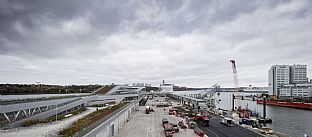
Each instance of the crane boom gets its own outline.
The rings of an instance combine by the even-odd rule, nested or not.
[[[230,60],[230,61],[232,64],[233,75],[234,83],[236,89],[235,96],[239,96],[239,85],[237,72],[235,60]],[[239,100],[236,100],[236,106],[237,108],[241,105],[240,104]]]
[[[235,88],[239,88],[238,80],[237,71],[236,67],[235,60],[230,60],[230,61],[232,64],[233,76],[234,80]]]

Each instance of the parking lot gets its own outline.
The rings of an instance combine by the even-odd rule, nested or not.
[[[168,115],[168,111],[170,107],[156,107],[156,102],[152,102],[158,99],[158,102],[162,102],[166,99],[163,97],[156,97],[152,100],[149,100],[146,102],[146,106],[144,106],[140,106],[138,111],[135,112],[130,121],[125,124],[119,131],[116,136],[119,137],[164,137],[165,135],[162,123],[162,118],[167,118],[170,123],[179,124],[177,123],[183,119],[172,115]],[[197,137],[199,136],[195,133],[194,133],[193,129],[185,129],[185,130],[180,128],[179,132],[173,134],[174,137]],[[146,107],[147,106],[151,106],[154,110],[154,112],[150,112],[149,114],[145,114],[145,110]],[[154,103],[154,107],[152,104]]]

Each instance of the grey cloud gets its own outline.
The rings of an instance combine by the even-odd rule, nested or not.
[[[175,1],[120,1],[102,1],[98,0],[88,1],[73,1],[69,0],[63,1],[8,1],[2,0],[0,4],[0,73],[1,77],[0,82],[7,83],[31,83],[37,81],[56,84],[117,83],[148,82],[156,85],[164,79],[170,82],[187,86],[208,86],[217,83],[223,86],[233,86],[232,75],[229,59],[237,59],[239,75],[241,85],[250,85],[267,86],[267,70],[271,65],[300,63],[312,66],[310,59],[311,47],[310,37],[312,32],[312,10],[310,1],[273,1],[269,0],[259,1],[240,0],[227,2],[214,0],[192,1],[179,0]],[[309,66],[309,77],[311,70]]]

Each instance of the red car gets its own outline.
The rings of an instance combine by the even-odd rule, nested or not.
[[[205,135],[203,131],[197,127],[195,127],[194,130],[194,132],[200,136],[200,137],[204,137],[204,135]]]
[[[203,115],[196,115],[195,117],[194,115],[194,120],[198,122],[207,127],[209,126],[209,118],[207,116]]]

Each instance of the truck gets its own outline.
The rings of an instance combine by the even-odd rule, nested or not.
[[[150,107],[148,106],[146,106],[146,111],[145,109],[146,114],[149,114],[150,110]]]
[[[173,128],[175,132],[179,132],[179,129],[177,124],[172,124]]]
[[[176,115],[178,111],[179,110],[175,108],[171,108],[170,110],[169,108],[169,115]]]
[[[164,126],[165,137],[172,137],[174,132],[175,132],[173,128],[172,124],[168,123],[166,123],[162,126]]]
[[[208,116],[204,115],[203,115],[197,114],[199,115],[194,116],[194,121],[199,123],[203,125],[204,126],[208,127],[209,125],[209,120]]]
[[[146,111],[145,109],[146,114],[149,114],[150,112],[154,112],[154,111],[150,106],[146,106]]]
[[[221,119],[220,123],[230,127],[231,127],[235,126],[233,124],[233,120],[229,118],[226,117],[226,118]]]
[[[162,121],[163,126],[164,124],[169,123],[168,119],[167,118],[163,118]]]

